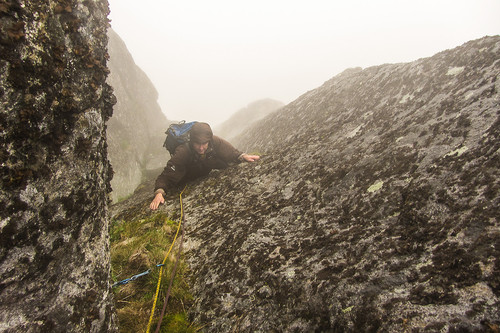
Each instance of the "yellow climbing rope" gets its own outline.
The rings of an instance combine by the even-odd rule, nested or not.
[[[149,333],[154,316],[154,312],[155,310],[159,292],[163,270],[165,266],[166,261],[174,245],[178,235],[183,219],[183,212],[182,195],[186,187],[184,187],[179,196],[180,204],[181,215],[179,221],[178,227],[175,236],[169,249],[162,263],[162,266],[160,267],[158,283],[157,282],[156,294],[155,294],[153,306],[151,312],[149,321],[147,327],[146,333]]]

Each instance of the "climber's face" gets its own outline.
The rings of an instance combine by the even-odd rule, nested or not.
[[[196,142],[192,142],[192,145],[195,152],[200,155],[204,155],[208,148],[209,142],[209,141],[202,143]]]

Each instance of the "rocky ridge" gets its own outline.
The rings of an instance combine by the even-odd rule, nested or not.
[[[500,322],[500,230],[499,217],[500,37],[483,38],[414,62],[347,70],[255,125],[234,143],[241,148],[264,151],[262,161],[256,165],[247,164],[223,172],[199,184],[186,199],[188,250],[187,258],[193,271],[196,303],[192,313],[195,320],[207,325],[206,332],[238,331],[243,332],[351,332],[496,331]]]
[[[239,110],[230,117],[230,118],[220,125],[214,128],[214,134],[224,138],[230,141],[237,137],[242,132],[254,123],[284,106],[285,105],[281,102],[269,98],[256,101],[251,103],[246,107]]]
[[[162,112],[158,102],[158,95],[157,91],[148,77],[135,63],[125,44],[114,30],[110,28],[108,32],[109,40],[108,44],[110,59],[108,64],[110,71],[107,82],[113,87],[117,102],[114,107],[112,118],[108,122],[107,135],[109,147],[109,157],[114,173],[111,183],[113,189],[111,196],[114,202],[131,194],[138,185],[143,181],[144,175],[149,170],[165,166],[168,156],[166,150],[162,147],[165,137],[164,133],[168,127],[169,123],[166,117]]]

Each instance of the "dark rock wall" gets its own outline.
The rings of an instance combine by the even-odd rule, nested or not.
[[[108,4],[106,0],[65,0],[53,1],[31,0],[20,1],[8,0],[0,2],[0,158],[1,162],[0,215],[0,331],[11,332],[105,332],[114,330],[113,310],[109,281],[108,197],[111,170],[107,158],[105,123],[112,113],[113,97],[111,88],[105,82],[108,71],[106,67],[107,55]]]
[[[169,124],[158,103],[158,93],[147,75],[137,66],[123,41],[113,30],[109,29],[108,33],[109,39],[108,43],[110,58],[108,63],[110,71],[108,82],[113,88],[117,101],[113,110],[113,117],[108,121],[107,135],[109,147],[109,158],[113,168],[114,174],[112,181],[112,200],[116,201],[131,194],[143,179],[145,172],[164,167],[169,157],[167,150],[163,146],[165,132]]]
[[[500,170],[500,36],[483,38],[414,62],[348,70],[258,123],[233,143],[241,149],[264,151],[262,161],[215,173],[208,179],[195,184],[185,198],[187,226],[187,258],[193,272],[195,304],[191,315],[210,332],[437,332],[496,332],[500,323]]]

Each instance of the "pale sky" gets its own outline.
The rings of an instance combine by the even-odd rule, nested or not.
[[[347,68],[413,61],[485,36],[500,34],[500,0],[411,0],[246,0],[109,0],[111,25],[125,42],[136,63],[149,76],[159,93],[159,104],[169,120],[206,121],[215,126],[227,119],[230,115],[254,101],[265,98],[272,98],[288,104],[307,91],[314,89]]]

